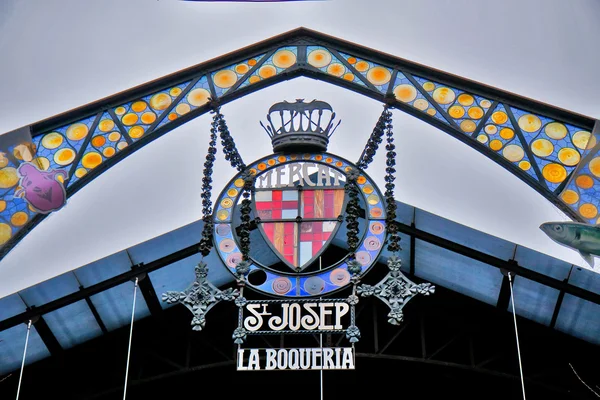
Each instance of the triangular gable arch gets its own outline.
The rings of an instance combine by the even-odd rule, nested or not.
[[[302,76],[318,79],[359,93],[403,111],[447,133],[480,152],[518,177],[575,220],[595,223],[600,205],[600,198],[594,194],[600,183],[591,177],[591,184],[580,185],[576,178],[589,176],[597,141],[600,129],[591,118],[548,105],[305,28],[299,28],[247,47],[25,127],[31,133],[35,160],[43,167],[68,170],[65,182],[68,198],[118,162],[164,134],[211,110],[215,104],[224,105],[241,97],[280,82]],[[46,216],[20,204],[13,187],[0,194],[5,204],[0,221],[11,228],[10,237],[0,248],[0,260]],[[8,155],[9,166],[17,167],[22,160],[12,150]],[[13,221],[16,212],[22,213],[20,221]],[[207,98],[215,99],[212,105]]]

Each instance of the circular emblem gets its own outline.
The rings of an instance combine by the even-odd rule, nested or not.
[[[343,249],[346,242],[346,235],[343,231],[345,208],[347,200],[344,188],[346,181],[346,172],[356,166],[337,156],[326,153],[298,154],[268,156],[251,164],[246,169],[256,176],[251,217],[259,221],[251,233],[250,252],[251,265],[247,285],[263,293],[280,297],[292,298],[320,296],[334,292],[350,284],[351,274],[347,271],[348,251]],[[361,208],[364,212],[359,219],[359,233],[360,243],[356,251],[356,259],[363,267],[363,275],[373,266],[382,251],[386,233],[385,208],[383,197],[370,177],[361,171],[357,184]],[[239,206],[244,182],[239,172],[219,194],[214,212],[214,233],[215,249],[231,273],[235,274],[235,267],[242,259],[239,240],[236,229],[240,224]]]

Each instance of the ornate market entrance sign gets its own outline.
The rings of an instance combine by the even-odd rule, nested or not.
[[[238,309],[238,325],[232,336],[237,348],[237,371],[271,370],[334,370],[355,369],[354,344],[360,340],[360,331],[356,324],[355,307],[361,297],[376,296],[390,307],[388,322],[398,325],[402,320],[402,308],[415,294],[432,294],[434,289],[429,283],[414,284],[400,272],[399,238],[395,220],[396,206],[393,195],[395,155],[391,126],[391,113],[385,109],[360,159],[356,164],[326,151],[330,136],[338,125],[334,124],[335,114],[327,103],[319,101],[308,103],[299,100],[294,103],[282,102],[271,107],[264,128],[272,141],[274,153],[247,165],[242,162],[222,116],[217,108],[211,132],[211,140],[204,171],[202,200],[205,226],[199,250],[207,256],[213,246],[225,266],[235,278],[238,287],[219,290],[207,280],[208,266],[202,261],[196,268],[196,281],[184,292],[168,292],[162,296],[165,301],[183,303],[194,315],[192,325],[194,330],[204,329],[206,313],[221,300],[234,301]],[[343,334],[350,342],[350,347],[284,348],[242,348],[250,335]],[[217,131],[221,137],[225,158],[239,171],[219,194],[213,211],[211,199],[212,166],[215,159]],[[386,190],[385,197],[365,171],[386,134]],[[387,245],[389,273],[376,286],[361,284],[361,280],[378,261],[382,261],[382,252]],[[268,297],[264,299],[246,299],[243,290],[251,290]],[[346,298],[329,298],[333,293],[348,293]],[[328,252],[334,242],[337,252]]]

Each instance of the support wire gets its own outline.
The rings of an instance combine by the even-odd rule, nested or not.
[[[126,399],[127,387],[129,368],[130,364],[131,346],[132,342],[133,326],[135,314],[136,297],[138,285],[138,279],[136,276],[135,280],[134,289],[133,301],[131,321],[130,330],[130,334],[128,348],[127,360],[125,376],[123,399],[124,400]]]
[[[510,271],[508,275],[511,294],[511,301],[513,317],[515,330],[516,341],[518,356],[519,365],[521,382],[523,396],[523,400],[526,400],[523,371],[518,333],[516,316],[513,290],[512,277],[512,273]]]
[[[16,399],[17,400],[19,399],[22,380],[24,367],[25,363],[28,344],[31,329],[32,323],[30,319],[27,326],[27,331],[25,344],[22,361],[21,369],[19,379],[17,392]]]

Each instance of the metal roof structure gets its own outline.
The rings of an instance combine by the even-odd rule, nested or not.
[[[59,276],[0,299],[0,377],[18,369],[21,362],[27,321],[34,320],[29,343],[27,363],[30,364],[129,324],[133,292],[132,278],[141,277],[139,285],[142,295],[136,306],[136,320],[158,314],[170,306],[158,299],[166,290],[183,290],[194,280],[194,267],[201,258],[197,247],[203,224],[199,221],[101,259]],[[458,224],[405,204],[397,203],[402,241],[403,271],[409,276],[424,280],[504,310],[510,308],[510,291],[506,272],[511,271],[516,275],[514,282],[515,305],[517,314],[536,323],[595,344],[600,343],[597,332],[600,327],[600,277],[596,273]],[[234,279],[213,250],[206,260],[210,266],[209,281],[218,286],[228,285]],[[342,226],[332,242],[333,246],[345,248],[345,230]],[[263,253],[271,251],[266,244],[254,240],[251,251]],[[384,261],[387,255],[385,250],[379,262]]]

